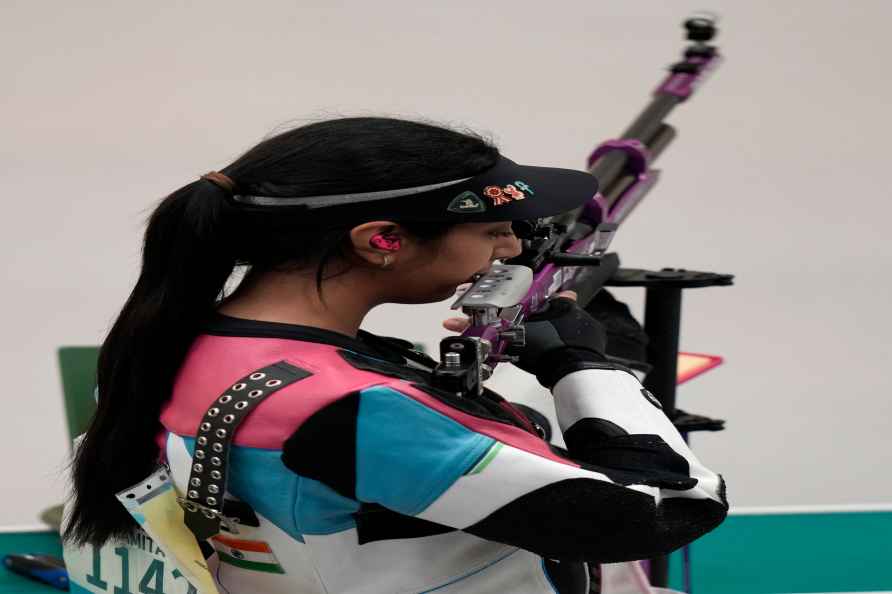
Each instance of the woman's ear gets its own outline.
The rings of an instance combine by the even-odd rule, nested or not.
[[[391,221],[372,221],[354,227],[350,232],[350,238],[355,255],[376,267],[388,266],[399,259],[399,252],[407,240],[407,234],[398,224]]]

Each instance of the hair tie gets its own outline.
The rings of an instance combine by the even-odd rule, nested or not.
[[[211,171],[201,176],[201,180],[208,180],[226,192],[227,196],[232,196],[235,188],[235,184],[233,180],[224,174],[216,171]]]

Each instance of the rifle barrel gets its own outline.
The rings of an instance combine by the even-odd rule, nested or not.
[[[653,160],[662,151],[674,135],[674,130],[667,138],[665,130],[666,126],[663,121],[680,101],[678,97],[665,93],[658,93],[633,123],[623,134],[621,139],[628,140],[637,140],[645,144],[650,152]],[[602,188],[609,188],[616,185],[624,173],[627,157],[624,152],[618,150],[606,154],[599,158],[589,171],[597,179]]]
[[[621,176],[624,170],[627,158],[626,154],[622,151],[616,150],[599,157],[589,171],[597,179],[600,188],[605,189],[612,186],[617,179]]]
[[[638,181],[638,176],[626,174],[616,178],[611,184],[601,184],[601,193],[609,207],[612,207],[624,194],[632,185]],[[651,157],[652,161],[656,159],[674,138],[676,135],[675,129],[671,126],[662,122],[658,128],[656,133],[650,141],[646,143]],[[617,151],[614,153],[606,155],[600,161],[612,156],[617,155],[623,156],[623,162],[627,156],[624,153]]]
[[[675,128],[668,124],[662,123],[658,128],[656,133],[646,144],[650,153],[651,160],[655,161],[663,151],[674,139],[677,134]]]
[[[645,143],[656,134],[660,125],[681,100],[678,96],[663,92],[656,94],[647,107],[642,111],[638,117],[621,136],[625,139],[634,139]]]

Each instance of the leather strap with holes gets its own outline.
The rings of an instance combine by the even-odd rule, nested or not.
[[[285,362],[281,361],[257,370],[233,384],[208,408],[198,428],[186,495],[180,500],[185,510],[185,523],[200,542],[220,532],[224,494],[226,490],[228,459],[234,435],[240,423],[263,401],[278,390],[312,375],[310,372]]]

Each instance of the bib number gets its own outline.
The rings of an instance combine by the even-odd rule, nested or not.
[[[137,594],[132,588],[130,549],[123,546],[119,546],[113,549],[116,560],[107,559],[104,567],[101,549],[88,545],[92,550],[92,571],[85,576],[86,583],[100,591],[115,594]],[[168,574],[167,568],[164,561],[160,559],[152,559],[142,572],[137,586],[139,594],[198,594],[197,589],[183,575],[176,567]],[[170,574],[173,579],[166,582],[165,577]],[[108,561],[112,561],[112,567],[108,566]],[[167,590],[165,586],[170,586],[172,590]],[[107,572],[103,578],[103,569]]]

